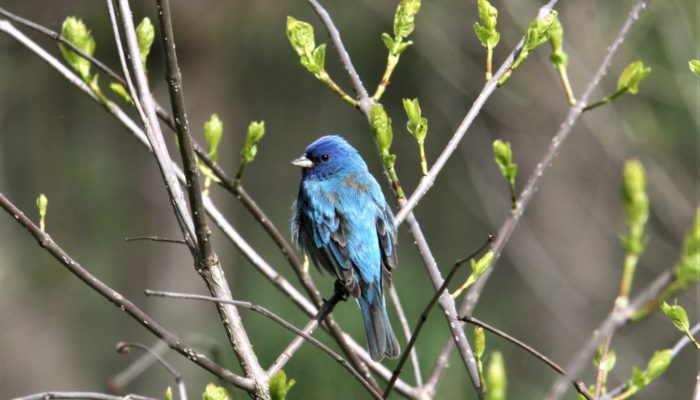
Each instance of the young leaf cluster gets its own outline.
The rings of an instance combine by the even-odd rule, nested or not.
[[[218,161],[218,147],[223,134],[223,123],[215,112],[204,125],[204,135],[207,146],[207,152],[209,157],[214,161]],[[218,183],[221,181],[206,164],[199,159],[198,164],[200,171],[205,177],[203,192],[204,195],[207,195],[212,181]]]
[[[517,208],[517,194],[515,186],[515,180],[518,169],[517,164],[512,161],[512,152],[510,142],[499,140],[494,140],[493,145],[494,159],[502,174],[508,183],[511,195],[512,208]]]
[[[420,105],[417,98],[409,99],[404,98],[403,103],[404,109],[407,115],[408,119],[406,126],[407,130],[417,141],[419,148],[421,163],[421,168],[424,175],[427,175],[428,171],[424,148],[424,142],[427,135],[428,127],[428,119],[422,116]]]
[[[552,29],[555,25],[555,20],[558,20],[558,15],[556,11],[552,10],[548,15],[540,19],[535,19],[529,26],[525,36],[523,47],[512,65],[509,69],[498,82],[499,86],[501,86],[508,80],[511,75],[528,56],[533,50],[549,40]]]
[[[478,12],[481,23],[475,22],[473,26],[476,35],[481,43],[487,50],[486,77],[487,80],[491,79],[492,75],[492,57],[493,51],[500,39],[500,35],[496,28],[498,12],[496,8],[491,5],[487,0],[478,0]]]
[[[257,153],[257,145],[264,136],[265,134],[265,126],[264,121],[254,121],[249,124],[245,141],[240,153],[241,155],[241,160],[238,172],[236,176],[236,182],[239,183],[246,166],[253,161]]]
[[[287,379],[286,373],[282,370],[272,377],[269,382],[270,395],[272,400],[286,400],[287,395],[291,388],[295,385],[296,381],[293,379]]]
[[[487,388],[486,397],[487,400],[505,400],[507,392],[507,377],[503,357],[501,353],[497,351],[495,351],[490,354],[490,360],[488,365],[485,379]]]
[[[690,326],[686,311],[682,306],[675,304],[671,306],[664,302],[661,306],[662,311],[670,318],[674,326],[680,331],[685,334],[697,349],[700,349],[700,344],[694,337],[690,331]]]
[[[664,373],[672,361],[672,351],[669,349],[665,349],[654,353],[654,354],[648,363],[646,370],[642,371],[636,367],[633,368],[632,377],[627,383],[627,388],[624,393],[615,398],[621,400],[626,399],[648,386],[652,381]]]
[[[465,290],[475,283],[478,278],[490,267],[493,261],[494,257],[494,252],[490,250],[486,253],[477,261],[474,259],[470,259],[471,267],[472,271],[463,285],[453,293],[452,297],[456,298]]]

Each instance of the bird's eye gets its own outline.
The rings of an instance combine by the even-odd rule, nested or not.
[[[328,154],[322,154],[320,158],[322,162],[328,161],[329,159],[330,158]]]

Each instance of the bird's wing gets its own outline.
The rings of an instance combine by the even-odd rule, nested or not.
[[[398,263],[396,248],[397,238],[397,232],[393,222],[393,214],[387,203],[384,203],[383,209],[376,221],[376,228],[382,254],[382,281],[385,287],[391,286],[391,275]]]
[[[335,274],[349,293],[354,297],[359,297],[360,289],[354,276],[348,248],[348,244],[344,229],[345,225],[342,216],[337,210],[334,205],[329,202],[320,201],[312,202],[301,192],[298,202],[293,230],[297,232],[296,237],[297,242],[307,253],[317,266],[322,266],[330,272]]]

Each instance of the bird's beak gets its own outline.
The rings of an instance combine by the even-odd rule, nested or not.
[[[290,163],[292,164],[299,167],[304,168],[310,168],[314,166],[314,163],[304,155],[294,160]]]

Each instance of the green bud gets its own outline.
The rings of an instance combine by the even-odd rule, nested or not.
[[[83,22],[83,21],[75,17],[69,17],[62,23],[61,35],[91,57],[95,50],[96,44],[90,31]],[[83,58],[63,44],[59,44],[60,51],[66,61],[80,76],[86,82],[90,80],[90,72],[91,64],[88,60]]]
[[[415,17],[419,11],[421,6],[421,0],[401,0],[397,7],[394,20],[394,34],[397,39],[405,38],[411,34],[415,27]]]
[[[230,400],[231,398],[228,393],[226,389],[223,387],[218,386],[212,383],[208,383],[206,387],[204,392],[202,395],[202,400]]]
[[[290,389],[295,385],[296,381],[292,379],[287,380],[286,373],[281,369],[277,374],[272,377],[269,382],[270,393],[272,400],[285,400]]]
[[[136,30],[138,45],[140,51],[140,55],[143,66],[146,67],[146,61],[155,37],[155,32],[154,27],[151,22],[149,18],[145,17],[137,27]]]
[[[208,150],[208,154],[212,160],[217,161],[218,159],[218,154],[217,150],[222,136],[223,130],[223,124],[216,113],[213,113],[210,118],[204,125],[204,134],[207,145]]]
[[[672,360],[672,350],[668,349],[655,352],[648,364],[646,374],[649,380],[650,381],[654,379],[663,374],[670,364]]]
[[[117,82],[112,82],[110,85],[110,89],[120,98],[127,103],[131,105],[134,105],[133,99],[131,97],[124,86]]]
[[[370,110],[370,123],[380,152],[383,156],[388,155],[392,144],[393,136],[391,125],[391,120],[387,115],[382,105],[378,103],[372,106]]]
[[[492,49],[497,45],[500,39],[500,35],[496,30],[498,12],[496,8],[491,5],[487,0],[478,0],[478,12],[482,24],[474,23],[473,28],[482,45],[487,48]]]
[[[315,41],[313,27],[306,22],[297,20],[290,16],[287,16],[287,35],[292,46],[299,56],[310,55],[315,47]]]
[[[529,52],[549,40],[551,32],[551,28],[554,26],[558,13],[553,9],[548,15],[541,19],[536,19],[530,24],[526,33],[523,51],[524,50]]]
[[[613,369],[616,362],[616,353],[613,351],[608,351],[605,362],[602,369],[606,373],[610,372]],[[594,364],[597,368],[601,368],[600,365],[602,354],[599,353],[595,360],[594,359]]]
[[[487,368],[486,377],[486,387],[488,388],[486,395],[487,400],[505,400],[507,391],[507,378],[503,358],[501,352],[495,351],[490,354],[490,360]]]
[[[689,67],[690,69],[695,75],[700,77],[700,60],[698,59],[693,59],[689,61]]]
[[[493,143],[494,159],[501,171],[503,176],[510,182],[514,182],[517,172],[517,164],[513,163],[511,146],[509,142],[500,140],[495,140]]]
[[[480,359],[485,351],[486,341],[484,330],[482,327],[476,326],[474,329],[474,353],[477,358]]]
[[[165,392],[165,399],[168,400],[173,400],[173,395],[172,388],[169,386],[168,386]]]
[[[691,228],[686,235],[679,264],[675,267],[675,276],[684,286],[694,282],[700,280],[700,205],[696,210],[696,214],[694,222]]]
[[[673,324],[679,331],[684,332],[688,332],[690,327],[688,318],[686,312],[682,306],[675,304],[671,306],[664,302],[661,306],[662,311],[670,318]]]
[[[38,209],[40,226],[40,230],[43,232],[45,229],[45,220],[47,212],[48,200],[44,193],[40,194],[36,200],[36,204]]]
[[[638,93],[638,84],[651,73],[652,69],[644,65],[642,61],[635,61],[627,66],[620,76],[618,82],[618,90],[627,90],[629,93],[634,95]]]
[[[626,162],[624,172],[624,184],[623,188],[624,206],[627,222],[630,229],[630,233],[627,239],[627,250],[632,253],[637,254],[641,252],[644,227],[649,215],[649,202],[646,191],[646,181],[644,168],[638,160],[631,160]]]
[[[253,161],[257,152],[257,143],[264,137],[265,131],[264,120],[259,122],[252,122],[249,126],[245,142],[242,151],[241,149],[242,163],[248,164]]]
[[[408,131],[414,136],[419,143],[422,143],[427,135],[428,127],[428,118],[422,117],[419,103],[417,98],[415,99],[403,99],[403,105],[408,117],[408,121],[406,126]]]
[[[555,17],[554,21],[549,31],[550,36],[549,40],[552,48],[552,53],[550,57],[550,61],[556,66],[560,65],[564,66],[568,66],[568,56],[563,50],[563,27],[558,17]]]

